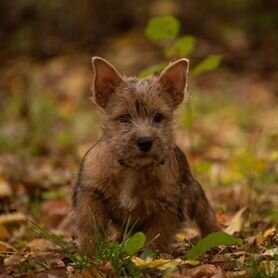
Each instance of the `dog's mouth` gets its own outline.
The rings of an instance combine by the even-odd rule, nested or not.
[[[138,170],[145,168],[153,167],[157,167],[164,164],[164,159],[154,156],[150,156],[146,154],[140,154],[134,159],[121,159],[117,161],[122,165],[122,166],[135,169]]]

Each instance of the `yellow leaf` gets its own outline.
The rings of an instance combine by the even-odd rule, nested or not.
[[[183,262],[183,264],[193,266],[199,265],[200,263],[200,261],[196,260],[187,260]]]
[[[246,210],[247,208],[245,207],[241,209],[240,209],[229,222],[228,225],[228,227],[226,227],[225,232],[232,235],[236,232],[237,232],[241,231],[243,224],[244,219],[243,218],[243,214]]]
[[[132,257],[131,259],[134,264],[140,269],[144,269],[148,267],[148,264],[153,260],[150,258],[146,258],[148,259],[144,260],[138,257]]]
[[[258,235],[256,238],[256,240],[257,244],[261,245],[265,245],[264,244],[268,239],[273,237],[276,233],[276,229],[273,227],[269,229],[264,232],[263,235]]]
[[[157,259],[148,264],[148,268],[157,268],[161,270],[164,270],[171,267],[175,267],[183,262],[182,261],[181,259],[170,260],[162,259]]]
[[[164,259],[160,259],[152,260],[151,258],[147,258],[147,260],[144,260],[140,258],[136,257],[132,257],[132,262],[140,269],[152,268],[156,268],[162,270],[164,270],[168,268],[177,266],[178,265],[183,263],[184,262],[180,259],[170,260]]]
[[[10,234],[6,228],[4,227],[6,226],[0,225],[0,240],[5,240],[9,239],[11,235]]]
[[[134,264],[140,269],[155,268],[162,270],[164,270],[171,267],[175,267],[178,265],[182,265],[182,264],[186,265],[195,266],[200,264],[200,261],[194,260],[186,260],[186,261],[179,259],[167,260],[169,259],[159,259],[153,260],[152,258],[148,258],[145,260],[142,259],[138,257],[132,257],[131,259]]]
[[[263,237],[265,238],[269,238],[273,237],[276,233],[276,229],[277,228],[273,227],[269,229],[264,232]]]

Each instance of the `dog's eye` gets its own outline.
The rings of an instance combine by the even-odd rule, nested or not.
[[[118,116],[120,117],[118,118],[121,123],[130,123],[131,122],[131,118],[129,114],[125,114],[125,115]]]
[[[162,114],[158,113],[156,113],[153,119],[153,122],[158,123],[163,122],[161,121],[165,118],[164,117]]]

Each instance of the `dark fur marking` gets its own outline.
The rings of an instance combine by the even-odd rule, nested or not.
[[[72,198],[73,207],[76,207],[78,202],[78,189],[81,187],[82,183],[82,177],[83,167],[85,159],[85,156],[82,161],[77,175],[77,179],[75,184],[74,187],[73,191]],[[87,154],[89,152],[88,150]],[[91,147],[90,150],[92,149]]]
[[[179,167],[180,181],[186,184],[187,185],[192,183],[194,179],[193,178],[187,159],[183,152],[176,146],[174,149]]]
[[[179,199],[179,203],[177,209],[177,216],[180,222],[184,222],[185,221],[184,208],[184,201],[181,197],[181,199]]]
[[[173,203],[172,202],[167,200],[166,198],[161,197],[157,200],[162,204],[166,206],[162,206],[168,208],[166,209],[173,207]]]
[[[93,192],[93,194],[96,199],[97,200],[102,201],[106,200],[106,198],[105,194],[101,191],[97,189],[94,189]]]
[[[143,118],[145,118],[147,115],[147,111],[145,106],[142,101],[141,101],[137,99],[135,101],[136,114],[137,112],[138,117]]]
[[[136,98],[135,102],[136,112],[139,116],[140,114],[140,109],[141,111],[140,107],[140,104],[138,100]]]
[[[78,198],[78,190],[81,186],[82,188],[82,178],[84,163],[87,157],[87,156],[92,149],[103,139],[101,138],[90,148],[89,149],[85,154],[81,162],[80,168],[79,168],[77,176],[76,182],[73,189],[72,200],[73,207],[75,207],[77,206]]]

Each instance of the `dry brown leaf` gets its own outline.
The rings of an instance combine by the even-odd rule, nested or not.
[[[51,258],[47,260],[47,262],[51,269],[61,268],[65,267],[65,263],[59,258]]]
[[[263,253],[264,255],[273,257],[278,254],[278,247],[274,247],[276,248],[269,249],[267,250]]]
[[[24,257],[21,256],[17,254],[13,254],[4,259],[4,265],[7,267],[11,267],[21,262],[23,261],[21,260],[25,260]]]
[[[12,195],[12,191],[10,185],[4,178],[0,176],[0,198],[9,197]]]
[[[116,275],[116,271],[111,263],[112,262],[104,262],[99,268],[103,273],[110,276],[110,275],[114,276]]]
[[[67,266],[66,269],[67,273],[67,277],[70,278],[96,278],[104,276],[102,274],[102,276],[94,269],[89,268],[87,271],[82,271],[82,273],[75,269],[71,266]]]
[[[12,246],[5,242],[1,241],[0,242],[0,252],[10,251],[8,250],[16,251],[16,249]]]
[[[138,257],[132,257],[132,261],[139,269],[156,268],[160,270],[166,270],[166,269],[171,267],[175,267],[179,265],[186,265],[195,266],[200,264],[200,261],[194,260],[186,260],[186,261],[179,259],[171,259],[173,260],[167,259],[161,259],[163,258],[152,260],[154,259],[148,258],[145,260],[142,259]]]
[[[19,212],[14,212],[16,213],[11,213],[0,215],[0,224],[7,224],[19,222],[23,222],[27,220],[26,214],[25,216],[24,214]]]
[[[245,207],[243,207],[243,208],[239,210],[229,222],[227,228],[226,226],[225,232],[232,235],[236,232],[240,232],[242,228],[244,220],[243,217],[243,215],[247,208]]]
[[[219,267],[217,267],[217,271],[216,272],[211,278],[226,278],[226,276],[223,270]]]
[[[58,247],[51,242],[47,240],[43,239],[35,239],[33,240],[27,244],[27,248],[28,247],[33,251],[39,250],[40,251],[54,251],[59,249],[59,247]]]
[[[41,207],[42,214],[46,216],[49,222],[50,226],[55,227],[57,227],[61,222],[69,213],[70,209],[70,205],[67,201],[63,200],[51,200],[44,202]]]
[[[252,270],[250,269],[246,269],[248,270],[234,271],[229,271],[225,273],[227,278],[252,278],[253,274],[254,274]]]
[[[193,278],[198,278],[202,277],[211,278],[226,278],[225,274],[224,273],[221,269],[220,267],[216,267],[213,265],[208,264],[204,264],[196,267],[188,271],[188,275]]]
[[[4,226],[0,224],[0,240],[6,240],[10,238],[11,236],[9,232],[5,227],[6,226]]]
[[[225,214],[223,210],[218,210],[216,213],[217,224],[218,222],[219,224],[224,226],[226,223],[226,219]]]
[[[264,232],[263,235],[258,235],[256,238],[256,240],[257,244],[262,245],[266,244],[265,243],[268,239],[273,237],[273,235],[274,237],[276,233],[276,229],[277,228],[273,227],[269,229]]]

